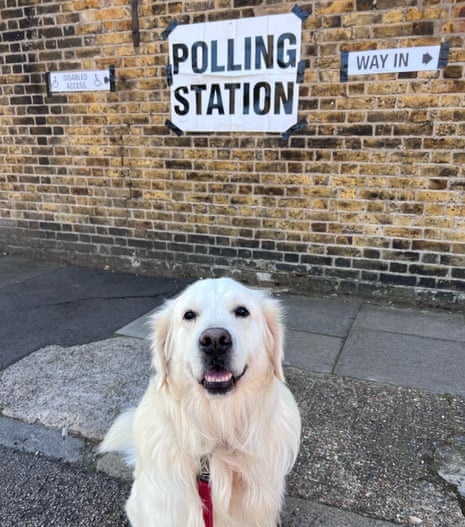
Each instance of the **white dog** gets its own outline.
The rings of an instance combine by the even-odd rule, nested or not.
[[[202,500],[199,496],[198,482],[202,462],[208,461],[213,509],[214,527],[277,527],[285,489],[285,477],[291,469],[298,453],[300,437],[300,416],[295,400],[285,384],[282,366],[283,350],[283,333],[279,303],[261,291],[250,289],[229,278],[201,280],[190,286],[174,300],[168,301],[154,317],[152,342],[154,375],[137,409],[120,416],[111,427],[100,448],[102,452],[135,448],[136,458],[134,481],[126,510],[133,527],[204,527]]]

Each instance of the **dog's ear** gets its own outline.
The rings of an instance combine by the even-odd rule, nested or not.
[[[150,318],[151,332],[152,368],[154,368],[156,375],[155,379],[156,383],[155,385],[157,389],[161,388],[165,383],[167,378],[169,364],[171,357],[171,343],[172,337],[171,326],[173,301],[166,301],[165,304]]]
[[[266,324],[271,336],[271,341],[268,347],[270,354],[275,376],[280,380],[284,382],[284,373],[282,363],[284,356],[283,345],[284,347],[284,329],[282,321],[283,315],[282,308],[280,302],[277,300],[268,296],[264,300],[263,305]]]

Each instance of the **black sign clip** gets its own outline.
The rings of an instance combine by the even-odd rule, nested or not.
[[[288,141],[290,136],[300,131],[306,127],[307,123],[306,119],[303,119],[298,122],[292,126],[282,134],[282,138],[284,141]]]
[[[177,27],[178,23],[176,19],[173,19],[169,24],[167,27],[161,34],[162,39],[165,40],[169,37],[170,33]]]
[[[171,130],[178,136],[184,135],[182,134],[185,133],[170,120],[167,119],[165,122],[165,125]]]
[[[340,82],[347,82],[348,80],[348,68],[349,52],[347,51],[343,51],[341,52],[340,73]]]
[[[109,83],[110,87],[110,91],[113,92],[115,91],[115,67],[114,65],[110,65],[109,68],[109,76],[104,78],[104,82],[107,83]]]
[[[309,14],[307,11],[296,4],[292,9],[292,13],[294,14],[304,22],[308,19],[309,15]]]
[[[297,69],[296,82],[300,84],[304,82],[304,77],[306,66],[307,64],[305,60],[300,60],[297,66]]]
[[[449,52],[450,48],[450,43],[448,42],[444,42],[441,44],[439,58],[437,68],[438,66],[438,69],[446,67],[448,63]]]
[[[166,74],[167,82],[168,86],[171,86],[173,82],[173,69],[171,64],[167,64],[166,69]]]

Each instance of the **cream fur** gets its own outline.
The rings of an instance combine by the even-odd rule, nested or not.
[[[203,527],[202,507],[196,488],[201,456],[209,457],[215,527],[276,527],[285,490],[285,477],[291,470],[298,452],[300,437],[300,415],[293,396],[285,384],[282,367],[283,349],[283,334],[279,304],[263,292],[247,288],[231,279],[224,278],[199,281],[190,286],[177,298],[168,302],[153,318],[153,365],[156,371],[137,409],[117,418],[102,444],[101,451],[126,450],[133,444],[137,453],[133,487],[126,508],[132,527]],[[225,327],[233,337],[232,367],[235,377],[247,367],[246,372],[231,392],[224,395],[210,395],[199,382],[203,376],[201,354],[198,346],[199,334],[210,327]],[[239,306],[246,306],[250,314],[247,318],[237,317],[233,311]],[[185,310],[193,310],[197,315],[195,320],[184,320]]]

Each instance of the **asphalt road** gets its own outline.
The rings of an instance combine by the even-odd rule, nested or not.
[[[69,464],[52,461],[43,457],[0,447],[0,478],[2,489],[0,493],[0,525],[6,527],[128,527],[123,505],[129,492],[129,484],[109,477],[101,473],[83,471]]]
[[[30,353],[47,345],[55,344],[67,347],[96,341],[111,337],[116,330],[162,303],[164,299],[174,295],[186,285],[186,281],[166,278],[150,277],[100,270],[60,266],[40,262],[34,263],[18,258],[0,258],[0,321],[0,370]]]

